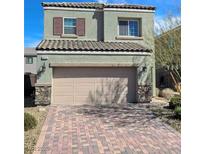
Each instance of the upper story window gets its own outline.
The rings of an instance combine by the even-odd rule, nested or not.
[[[76,34],[76,19],[72,18],[64,18],[64,34]]]
[[[138,19],[119,19],[119,35],[122,36],[127,36],[140,37],[140,20]]]
[[[33,64],[33,57],[26,57],[26,64]]]

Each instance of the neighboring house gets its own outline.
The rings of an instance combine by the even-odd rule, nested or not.
[[[156,56],[163,56],[165,57],[166,53],[171,53],[166,56],[170,58],[164,58],[164,63],[165,62],[173,64],[179,66],[177,67],[180,71],[181,67],[181,26],[178,26],[174,28],[157,36],[155,39],[155,43],[156,61],[156,86],[161,89],[164,88],[169,88],[176,89],[173,79],[170,74],[170,72],[166,66],[166,64],[161,63],[160,60],[163,60],[163,58],[161,59]],[[180,82],[180,79],[176,80],[176,81]]]
[[[37,54],[35,48],[25,48],[24,51],[24,74],[29,74],[27,73],[32,74],[37,74],[37,62],[36,64]]]
[[[115,103],[140,102],[148,102],[155,93],[155,70],[154,47],[154,37],[153,32],[155,7],[138,5],[129,5],[90,3],[47,3],[42,3],[44,11],[44,38],[36,48],[37,52],[37,65],[38,74],[36,86],[36,104],[64,104],[71,105]]]
[[[35,48],[25,48],[24,51],[24,86],[25,92],[24,92],[26,96],[30,96],[29,95],[34,92],[35,83],[36,83],[37,66],[37,54]]]

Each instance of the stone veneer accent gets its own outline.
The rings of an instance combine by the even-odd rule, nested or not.
[[[35,89],[35,104],[38,105],[49,105],[51,102],[51,86],[36,86]],[[146,103],[151,101],[152,93],[152,86],[150,85],[137,85],[136,102],[139,103]]]
[[[35,89],[35,104],[38,105],[49,105],[51,102],[51,86],[36,86]]]
[[[38,105],[49,105],[51,102],[51,86],[36,86],[35,89],[35,104]],[[136,102],[139,103],[146,103],[151,101],[152,93],[152,86],[150,85],[138,85],[136,98]]]
[[[150,85],[138,85],[137,88],[137,97],[136,95],[137,102],[142,103],[147,103],[151,101],[152,93],[152,86]]]

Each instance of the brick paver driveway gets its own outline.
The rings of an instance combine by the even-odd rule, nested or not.
[[[180,134],[170,127],[159,120],[143,105],[128,105],[130,106],[119,107],[85,106],[72,107],[70,106],[50,106],[49,112],[38,141],[34,153],[51,153],[68,154],[72,153],[87,154],[121,153],[126,154],[136,153],[157,154],[171,154],[180,153],[181,147],[181,143]]]

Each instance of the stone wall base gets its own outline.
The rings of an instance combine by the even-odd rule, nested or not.
[[[35,104],[38,105],[49,105],[51,102],[51,86],[36,86],[35,89]]]
[[[147,103],[151,101],[152,97],[152,86],[150,85],[138,85],[137,96],[137,102],[142,103]]]

